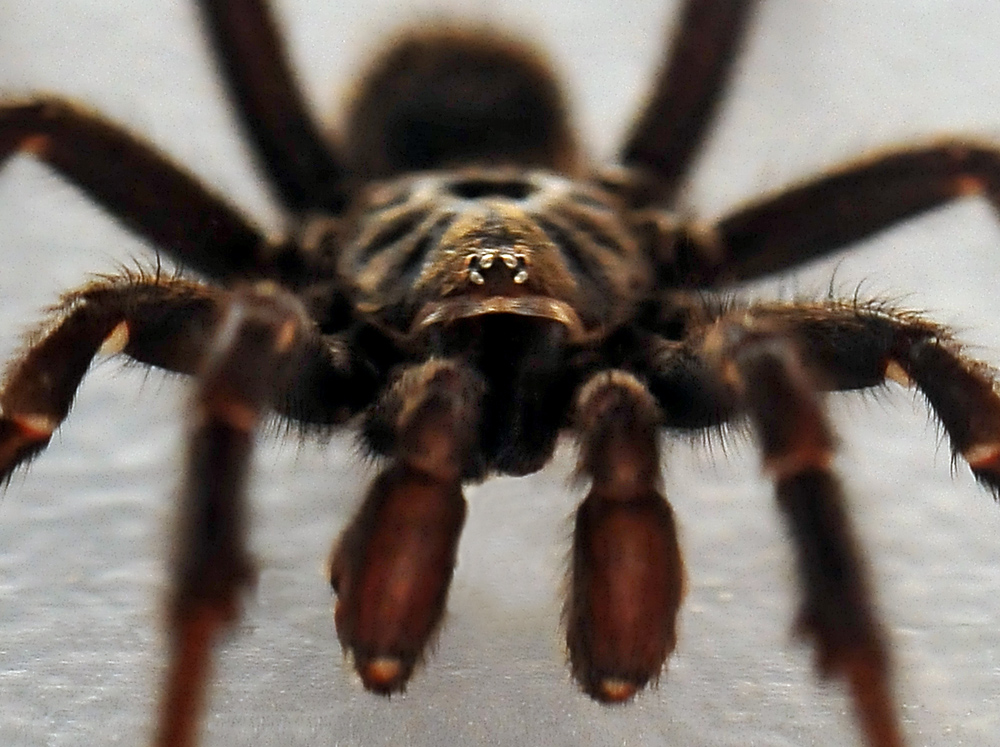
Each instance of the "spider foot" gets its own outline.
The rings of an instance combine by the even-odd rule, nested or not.
[[[465,516],[465,503],[458,480],[441,481],[403,464],[390,467],[376,479],[355,521],[347,528],[333,556],[330,573],[331,584],[338,597],[334,615],[338,635],[346,652],[353,657],[355,668],[367,690],[386,695],[402,691],[441,619],[454,566],[458,540]]]
[[[567,644],[572,672],[584,691],[597,700],[608,703],[625,702],[650,681],[657,678],[676,643],[676,618],[683,591],[683,568],[672,510],[658,489],[659,467],[656,432],[659,413],[652,396],[634,376],[618,370],[595,375],[582,389],[578,398],[576,424],[581,437],[580,471],[593,479],[591,491],[578,510],[575,529],[570,595],[566,607]]]
[[[626,702],[650,681],[657,679],[676,642],[676,616],[682,594],[682,564],[672,512],[661,496],[653,494],[626,501],[607,500],[593,491],[580,507],[576,522],[572,593],[567,605],[567,641],[572,672],[584,691],[597,700],[608,703]]]
[[[808,470],[778,483],[778,500],[800,549],[799,569],[804,585],[805,600],[795,628],[799,636],[810,639],[815,647],[817,672],[825,679],[837,678],[845,682],[850,691],[857,718],[871,747],[902,747],[903,740],[891,687],[891,669],[883,632],[876,615],[862,562],[854,543],[837,481],[829,472]]]
[[[851,695],[856,717],[867,739],[866,743],[878,747],[903,747],[904,741],[897,719],[889,672],[889,658],[879,632],[875,629],[868,629],[869,635],[853,641],[842,640],[833,642],[837,635],[830,627],[823,628],[815,616],[805,613],[799,619],[796,629],[799,635],[813,639],[816,646],[816,669],[824,679],[838,678],[845,682]]]

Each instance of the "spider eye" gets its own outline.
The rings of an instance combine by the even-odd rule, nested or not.
[[[528,197],[537,190],[535,186],[523,180],[516,180],[463,179],[450,184],[447,191],[451,194],[462,199],[478,199],[486,197],[498,197],[516,200],[522,200]]]

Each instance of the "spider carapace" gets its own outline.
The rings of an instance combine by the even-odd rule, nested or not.
[[[383,465],[329,563],[338,635],[367,689],[388,694],[404,688],[442,616],[465,512],[463,484],[495,474],[526,474],[545,465],[561,432],[577,438],[580,475],[591,484],[576,517],[564,619],[570,668],[584,691],[600,701],[621,702],[658,677],[675,644],[684,573],[672,512],[659,483],[660,434],[693,432],[743,420],[750,422],[795,548],[802,596],[799,629],[816,647],[819,672],[845,680],[867,745],[903,745],[885,641],[831,462],[834,443],[820,392],[877,387],[892,379],[922,391],[959,455],[994,494],[1000,487],[1000,402],[990,368],[968,358],[946,329],[915,314],[856,300],[744,305],[718,300],[733,283],[774,273],[832,251],[962,194],[1000,194],[1000,151],[962,139],[885,151],[734,211],[712,224],[685,223],[670,210],[722,94],[754,1],[687,0],[659,76],[615,166],[595,170],[579,152],[556,82],[536,53],[492,31],[429,28],[403,35],[378,59],[358,86],[339,143],[327,142],[308,114],[264,0],[201,0],[208,31],[240,117],[291,226],[287,237],[274,240],[143,140],[91,112],[53,97],[0,104],[0,158],[22,151],[44,161],[191,273],[184,276],[137,272],[102,277],[67,295],[56,313],[9,366],[0,396],[0,478],[42,450],[65,415],[93,355],[102,350],[194,377],[195,396],[169,609],[170,659],[156,739],[163,746],[195,743],[213,643],[238,618],[239,596],[254,574],[245,543],[245,479],[254,431],[270,414],[320,433],[352,421]]]

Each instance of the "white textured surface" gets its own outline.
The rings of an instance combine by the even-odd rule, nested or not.
[[[560,584],[575,494],[566,484],[573,457],[568,450],[544,473],[469,489],[470,509],[446,626],[436,652],[405,695],[386,702],[362,691],[341,659],[321,564],[368,478],[347,436],[323,446],[263,442],[253,488],[261,582],[237,636],[222,650],[204,740],[210,745],[544,744],[549,745],[846,745],[857,738],[841,692],[815,685],[808,653],[787,635],[794,604],[789,553],[750,445],[708,451],[678,443],[667,456],[667,489],[680,518],[690,577],[679,645],[660,687],[625,708],[604,709],[577,693],[564,668],[558,633]],[[186,390],[183,382],[105,362],[91,371],[69,420],[30,472],[16,477],[0,503],[0,745],[139,744],[147,736],[162,664],[160,607]],[[1000,139],[1000,5],[990,0],[768,0],[755,28],[745,65],[686,203],[705,217],[870,148],[953,130]],[[952,479],[948,454],[920,401],[896,389],[875,398],[837,397],[831,403],[844,444],[839,460],[891,633],[907,730],[913,745],[994,745],[1000,730],[1000,564],[1000,512],[960,465]],[[147,135],[271,229],[280,226],[224,106],[189,2],[156,0],[0,0],[0,97],[45,90],[73,96]],[[987,208],[971,200],[894,230],[855,250],[756,290],[769,296],[837,290],[897,298],[959,327],[984,359],[1000,363],[1000,229]],[[547,46],[567,81],[587,139],[601,156],[611,155],[655,68],[671,3],[528,0],[498,3],[466,2],[462,15],[521,28]],[[0,175],[0,356],[9,357],[18,338],[61,289],[150,252],[48,171],[18,157]],[[310,96],[324,111],[335,107],[355,71],[383,35],[409,20],[447,16],[461,2],[283,0],[280,4]]]

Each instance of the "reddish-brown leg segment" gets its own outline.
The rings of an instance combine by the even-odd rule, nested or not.
[[[830,468],[834,442],[816,390],[849,390],[883,386],[889,379],[921,390],[948,434],[954,454],[967,460],[976,478],[996,495],[1000,490],[1000,402],[994,369],[968,357],[949,330],[914,313],[895,310],[881,303],[827,301],[761,304],[722,313],[705,307],[701,313],[718,315],[704,337],[700,325],[685,342],[653,336],[644,342],[648,357],[643,373],[663,410],[663,421],[669,428],[694,429],[716,426],[748,411],[762,444],[766,468],[776,481],[777,497],[799,551],[800,580],[805,598],[798,629],[815,641],[820,674],[841,677],[848,682],[869,746],[902,745],[897,710],[891,695],[887,648],[871,597],[860,553],[855,544],[840,487]]]
[[[800,361],[794,345],[786,338],[757,328],[753,330],[722,324],[718,331],[722,355],[721,367],[734,386],[739,390],[762,447],[765,471],[775,480],[777,499],[798,551],[798,571],[804,598],[798,620],[798,632],[812,639],[817,651],[817,666],[822,675],[842,678],[851,690],[857,716],[870,747],[902,747],[904,742],[891,686],[888,650],[869,590],[866,570],[854,539],[839,483],[830,468],[835,443],[811,380]]]
[[[369,387],[362,365],[339,365],[338,360],[355,360],[347,351],[335,357],[296,300],[268,282],[229,291],[156,275],[135,274],[104,278],[66,296],[50,322],[29,339],[26,349],[6,373],[0,396],[0,482],[47,445],[55,428],[66,418],[76,391],[95,353],[120,353],[142,363],[200,377],[193,433],[189,445],[170,618],[171,660],[156,742],[162,746],[193,745],[209,673],[211,645],[238,615],[238,593],[252,581],[252,567],[244,546],[246,518],[244,484],[255,424],[270,407],[281,403],[294,415],[319,422],[355,408],[352,384]],[[333,386],[305,399],[300,391],[317,380]]]
[[[649,681],[657,678],[676,641],[676,618],[683,592],[683,568],[672,511],[660,488],[657,428],[660,420],[655,401],[642,384],[628,372],[612,371],[596,375],[583,387],[578,398],[576,427],[580,438],[580,473],[592,479],[591,491],[577,512],[569,595],[566,606],[567,643],[572,673],[585,691],[598,700],[612,703],[627,700]]]
[[[235,622],[239,612],[239,594],[253,582],[253,566],[245,546],[247,515],[245,481],[256,426],[291,372],[309,326],[297,302],[274,285],[260,284],[236,291],[213,335],[200,372],[192,434],[189,446],[174,567],[174,585],[170,601],[169,632],[170,659],[156,744],[160,747],[188,747],[195,743],[209,677],[211,646]]]
[[[466,513],[460,484],[476,460],[476,436],[482,385],[475,373],[456,363],[434,359],[404,371],[370,416],[367,429],[372,440],[393,455],[393,463],[376,478],[360,510],[339,541],[332,558],[330,577],[337,598],[335,617],[338,634],[366,688],[384,695],[403,690],[442,616],[455,561],[459,536]]]

